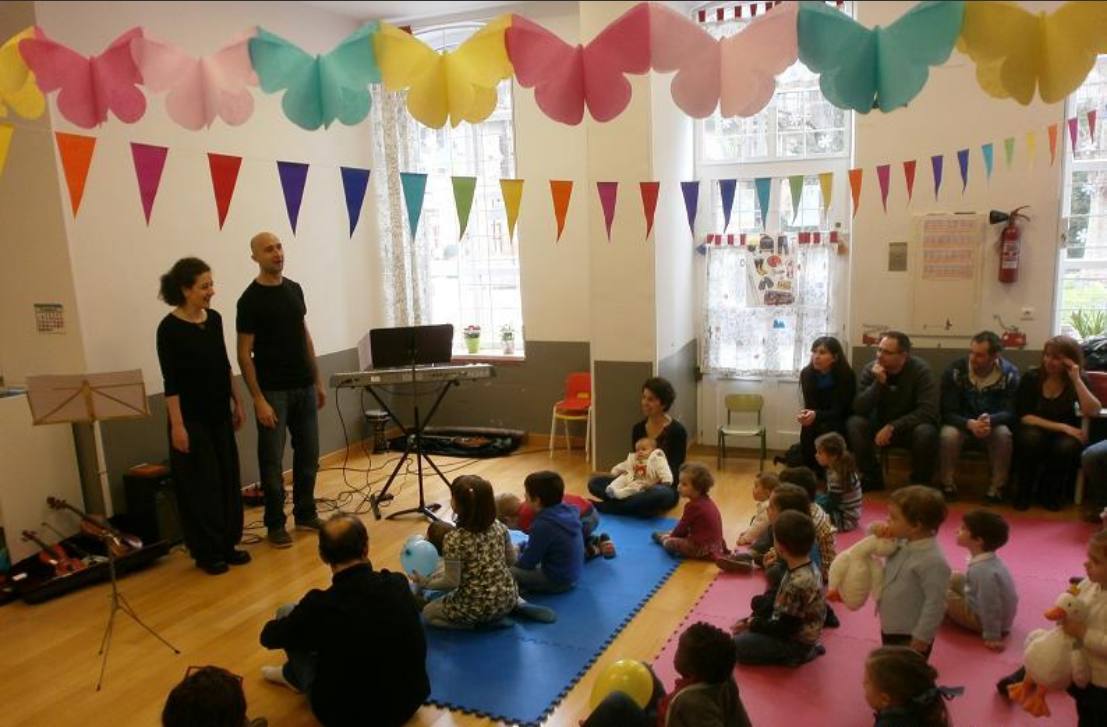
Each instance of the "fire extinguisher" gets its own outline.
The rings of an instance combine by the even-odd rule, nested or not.
[[[999,283],[1013,283],[1017,281],[1018,277],[1021,237],[1022,231],[1020,220],[1029,220],[1028,216],[1020,212],[1029,206],[1021,206],[1008,213],[992,210],[988,220],[992,224],[1007,223],[1001,230],[998,244],[1000,257],[998,275]]]

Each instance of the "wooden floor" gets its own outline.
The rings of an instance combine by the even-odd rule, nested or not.
[[[329,585],[329,570],[318,559],[314,534],[294,533],[294,547],[276,551],[263,542],[248,546],[254,562],[215,578],[200,572],[180,548],[146,571],[123,578],[120,588],[141,618],[182,651],[175,655],[126,616],[118,614],[103,691],[94,691],[100,664],[97,652],[108,610],[108,586],[100,585],[35,607],[16,602],[0,609],[0,725],[80,725],[84,727],[157,724],[166,695],[190,665],[217,664],[243,676],[250,716],[264,716],[276,727],[316,724],[301,696],[262,681],[260,667],[281,662],[281,652],[269,652],[258,646],[258,632],[279,605],[299,599],[308,589]],[[678,569],[565,698],[546,724],[573,725],[584,715],[594,676],[617,658],[652,659],[718,571],[712,564],[684,563]],[[522,492],[522,480],[528,472],[552,467],[563,475],[570,491],[584,494],[589,470],[581,453],[560,451],[551,460],[544,449],[528,448],[510,457],[483,461],[436,459],[451,478],[461,473],[481,474],[499,491]],[[712,494],[722,510],[728,543],[732,541],[754,511],[749,487],[758,461],[731,457]],[[376,521],[368,511],[362,516],[370,530],[370,556],[375,566],[398,570],[399,549],[408,535],[425,530],[424,521],[414,517]],[[353,511],[363,498],[360,492],[351,497],[341,470],[329,468],[319,473],[317,497],[338,498],[345,511]],[[345,478],[352,485],[364,486],[392,470],[382,456],[369,460],[359,453],[351,456]],[[428,726],[494,724],[487,720],[424,706],[410,724]],[[390,511],[409,506],[418,500],[414,477],[393,484],[398,496]],[[427,499],[448,508],[448,491],[440,479],[426,479]],[[714,453],[705,449],[690,456],[715,468]],[[257,507],[246,512],[247,525],[258,525],[262,511]],[[342,456],[327,459],[331,467],[341,466]],[[367,659],[387,659],[387,655],[368,654]]]

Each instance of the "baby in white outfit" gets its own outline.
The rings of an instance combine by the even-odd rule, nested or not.
[[[606,489],[607,496],[616,499],[625,499],[660,483],[672,485],[673,476],[663,450],[657,448],[655,440],[645,437],[635,442],[635,450],[629,454],[626,460],[618,464],[612,469],[612,473],[618,475]]]

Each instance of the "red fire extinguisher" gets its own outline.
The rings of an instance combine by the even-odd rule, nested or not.
[[[1020,220],[1029,220],[1028,216],[1020,212],[1029,206],[1021,206],[1008,213],[992,210],[989,216],[989,221],[992,225],[1007,222],[1001,231],[998,245],[1000,257],[998,275],[999,283],[1013,283],[1017,281],[1018,277],[1021,237],[1022,231]]]

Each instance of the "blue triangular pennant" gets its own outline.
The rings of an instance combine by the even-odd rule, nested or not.
[[[349,222],[349,233],[351,238],[359,220],[361,208],[364,200],[370,175],[370,170],[360,168],[340,167]]]

